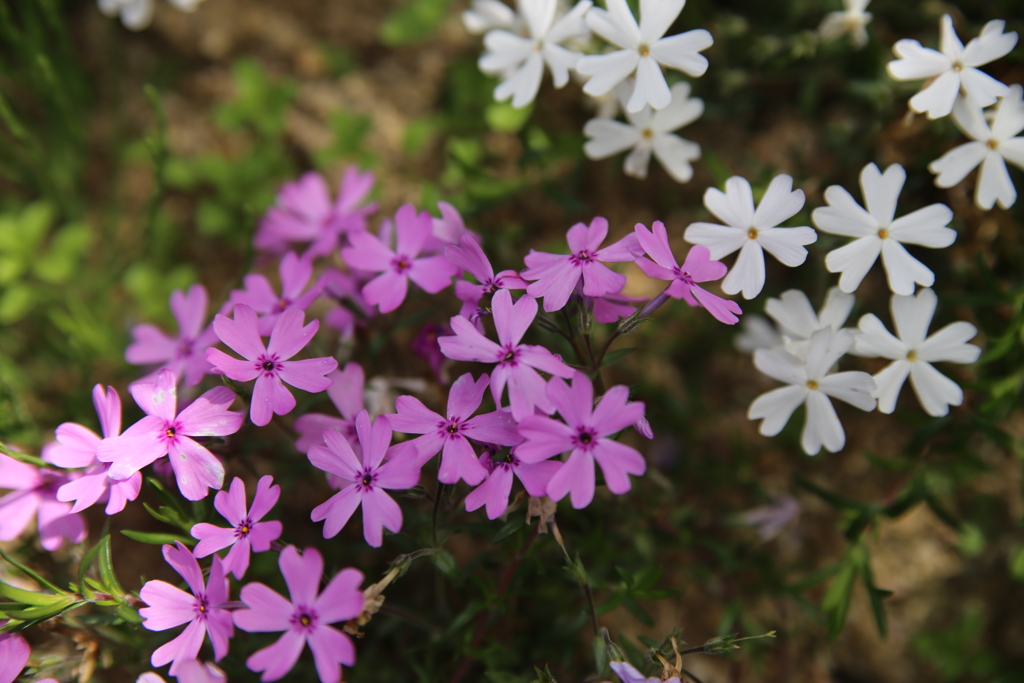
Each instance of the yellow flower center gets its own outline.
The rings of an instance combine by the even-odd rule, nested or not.
[[[818,390],[819,386],[818,382],[814,380],[808,380],[806,384],[807,388],[813,391],[814,390]]]
[[[638,48],[638,52],[641,57],[647,57],[650,53],[650,47],[646,44],[641,44]]]
[[[748,230],[748,237],[751,239],[756,239],[758,236],[758,231],[756,228],[752,227]]]
[[[889,235],[889,231],[885,228],[880,228],[877,233],[878,235],[881,239],[886,239]]]
[[[910,350],[907,354],[906,359],[909,361],[913,362],[917,360],[918,356],[916,350]]]
[[[995,138],[987,140],[986,146],[990,149],[994,150],[998,149],[999,143]]]

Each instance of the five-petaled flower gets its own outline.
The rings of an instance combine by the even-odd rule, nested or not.
[[[323,289],[323,282],[318,282],[306,290],[312,275],[313,269],[312,258],[308,256],[300,257],[293,252],[289,252],[282,257],[279,266],[279,274],[281,282],[281,295],[277,294],[266,277],[258,273],[246,275],[243,281],[246,288],[233,291],[230,298],[230,304],[243,304],[248,306],[259,315],[259,331],[262,336],[270,335],[277,320],[286,309],[297,308],[304,311],[317,299]]]
[[[290,593],[291,601],[261,583],[250,583],[242,588],[240,596],[246,608],[234,612],[234,623],[240,629],[249,632],[285,632],[276,642],[256,652],[245,661],[251,671],[262,672],[261,681],[266,682],[281,679],[294,667],[307,643],[310,647],[321,683],[338,683],[341,679],[341,664],[352,666],[355,662],[355,648],[350,638],[329,624],[347,621],[360,615],[364,605],[363,593],[358,589],[364,577],[357,569],[347,568],[335,575],[323,590],[319,591],[323,569],[323,558],[315,548],[307,548],[301,553],[293,546],[287,546],[280,554],[279,566]]]
[[[217,340],[211,326],[204,327],[209,297],[203,285],[195,284],[186,293],[176,289],[171,295],[169,305],[179,327],[179,334],[173,338],[154,325],[146,323],[135,326],[132,331],[134,341],[125,351],[125,361],[137,365],[162,364],[157,371],[139,381],[154,381],[157,372],[161,369],[170,369],[179,380],[184,378],[186,387],[196,385],[211,368],[204,351]]]

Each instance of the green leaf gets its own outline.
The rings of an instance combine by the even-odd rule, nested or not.
[[[887,637],[887,617],[883,599],[891,595],[891,591],[879,588],[874,584],[873,575],[871,570],[869,554],[866,549],[861,554],[860,573],[868,593],[873,615],[880,635],[883,640]]]
[[[22,282],[13,284],[0,295],[0,323],[12,324],[18,321],[26,315],[32,307],[35,299],[35,292],[29,284]]]
[[[177,541],[189,546],[194,545],[197,541],[193,538],[175,534],[154,532],[144,532],[132,530],[121,530],[121,533],[127,537],[140,542],[149,544],[160,545],[168,544],[173,545]]]
[[[621,360],[638,349],[635,347],[627,347],[612,350],[605,354],[602,366],[606,366],[611,365]]]
[[[519,531],[525,524],[525,518],[521,515],[514,515],[512,519],[508,520],[495,535],[491,540],[491,544],[496,544]]]
[[[1024,545],[1021,545],[1011,554],[1008,563],[1011,576],[1018,581],[1024,581]]]
[[[10,564],[18,569],[41,585],[56,593],[64,594],[65,592],[34,571],[11,558],[1,547],[0,550],[0,556]]]
[[[822,603],[822,608],[825,613],[827,630],[830,639],[834,641],[841,631],[847,618],[854,588],[858,574],[858,565],[848,556],[841,565],[841,569],[824,596]]]
[[[793,477],[795,483],[801,487],[816,495],[826,502],[841,509],[858,510],[863,510],[866,506],[861,503],[832,492],[825,489],[798,474]]]
[[[410,44],[425,39],[431,35],[449,15],[450,0],[408,0],[391,12],[381,25],[378,36],[385,45],[393,47]]]
[[[442,548],[432,555],[431,558],[436,567],[458,586],[462,583],[462,575],[461,571],[450,552]]]
[[[609,664],[608,648],[603,636],[599,635],[594,637],[593,644],[593,649],[595,665],[595,671],[599,674],[603,673]]]
[[[520,108],[513,107],[510,102],[492,102],[486,108],[484,114],[485,121],[491,130],[501,133],[518,133],[529,120],[533,110],[533,104]]]
[[[120,603],[115,610],[115,614],[126,622],[134,624],[139,624],[143,622],[143,619],[140,615],[137,609],[125,603]]]
[[[38,606],[51,605],[63,599],[64,596],[25,590],[0,581],[0,594],[14,601],[28,605]]]
[[[126,592],[118,581],[112,564],[111,541],[110,536],[106,535],[99,541],[100,549],[98,555],[98,565],[101,582],[104,587],[104,591],[119,599],[123,598]]]

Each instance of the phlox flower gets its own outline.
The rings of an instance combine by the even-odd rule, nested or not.
[[[0,683],[12,683],[19,675],[27,663],[31,653],[28,643],[21,634],[11,633],[0,633]]]
[[[638,112],[625,111],[626,123],[606,118],[589,119],[582,132],[589,138],[584,145],[584,152],[590,160],[602,159],[627,150],[631,150],[625,159],[623,169],[626,175],[641,179],[646,178],[652,152],[673,179],[684,184],[694,176],[691,163],[700,158],[701,150],[700,145],[674,134],[676,130],[690,124],[702,115],[705,103],[699,98],[690,98],[691,87],[688,83],[680,82],[672,86],[670,104],[656,111],[647,106]]]
[[[170,296],[170,308],[178,324],[179,334],[171,338],[155,325],[145,323],[135,326],[132,331],[134,341],[125,351],[126,362],[136,365],[162,364],[158,369],[140,381],[153,381],[159,369],[170,369],[178,380],[184,378],[186,386],[194,386],[211,370],[205,356],[205,349],[216,342],[216,337],[210,325],[204,326],[208,302],[207,290],[200,284],[194,284],[186,293],[176,289]]]
[[[459,314],[472,320],[477,312],[479,303],[485,296],[490,295],[501,289],[526,289],[529,283],[513,270],[506,270],[496,274],[492,265],[478,242],[467,236],[462,236],[457,245],[446,246],[444,256],[453,264],[472,275],[479,284],[461,280],[455,283],[455,295],[463,303]]]
[[[66,539],[73,543],[81,543],[88,534],[81,515],[71,512],[72,504],[57,500],[56,495],[60,488],[75,477],[46,468],[41,468],[15,460],[5,455],[0,455],[0,489],[12,490],[0,498],[0,541],[11,541],[17,538],[31,522],[33,517],[37,517],[37,531],[43,548],[51,552],[61,547]]]
[[[342,249],[342,255],[347,265],[360,270],[381,273],[363,287],[362,293],[368,303],[379,307],[381,314],[395,310],[405,299],[410,279],[421,288],[431,294],[439,292],[448,286],[458,269],[442,256],[419,256],[432,232],[432,219],[427,211],[417,212],[411,204],[405,204],[399,208],[395,216],[396,242],[395,251],[388,247],[382,239],[365,231],[349,234],[350,245]]]
[[[749,314],[744,316],[741,325],[741,331],[734,339],[734,347],[741,352],[749,354],[760,348],[770,349],[783,344],[783,339],[770,321],[763,317]]]
[[[799,518],[801,508],[798,500],[788,495],[775,498],[770,504],[756,507],[745,511],[739,515],[739,519],[742,523],[754,528],[762,542],[766,543],[779,536],[790,523]]]
[[[190,660],[179,663],[176,676],[178,683],[226,683],[227,678],[224,672],[214,664],[202,662],[198,660]],[[141,673],[135,683],[166,683],[164,679],[153,671]]]
[[[608,437],[639,421],[645,410],[643,402],[628,402],[629,389],[620,384],[609,389],[595,407],[591,380],[583,373],[575,373],[570,385],[556,377],[548,383],[547,394],[564,422],[539,415],[530,415],[519,421],[519,431],[526,440],[516,448],[516,454],[524,463],[537,463],[563,453],[570,453],[569,459],[553,476],[547,486],[546,494],[556,502],[569,494],[574,508],[579,509],[591,504],[595,491],[595,463],[600,466],[609,490],[618,495],[631,490],[629,474],[640,476],[646,471],[646,462],[638,451]]]
[[[781,340],[787,351],[801,358],[806,358],[809,340],[816,331],[830,327],[836,331],[842,329],[855,303],[855,296],[845,293],[837,287],[832,287],[828,291],[820,312],[815,312],[805,293],[799,290],[786,290],[778,299],[769,297],[765,307],[766,314],[776,322],[782,334]],[[857,337],[856,330],[849,330]]]
[[[953,110],[955,100],[965,99],[975,108],[988,107],[1008,93],[1008,87],[977,68],[1008,54],[1017,43],[1017,32],[1003,33],[1005,20],[993,20],[984,25],[979,36],[964,46],[955,32],[950,14],[944,14],[940,23],[940,51],[924,47],[917,40],[905,39],[898,41],[892,48],[898,59],[887,63],[887,71],[893,79],[903,81],[928,79],[924,88],[909,100],[909,108],[915,112],[927,114],[930,119],[946,116]]]
[[[538,312],[537,300],[527,294],[513,304],[511,293],[505,288],[493,294],[492,303],[493,318],[499,342],[490,341],[463,316],[454,316],[450,324],[456,335],[438,338],[442,352],[450,359],[498,364],[491,373],[490,388],[496,405],[501,406],[501,396],[507,384],[513,419],[519,421],[537,409],[549,414],[555,410],[547,396],[546,385],[537,370],[562,377],[572,377],[574,370],[562,362],[560,358],[542,346],[522,344],[521,340]]]
[[[683,299],[691,306],[702,306],[719,321],[728,324],[734,324],[739,321],[738,317],[742,312],[738,304],[712,294],[701,287],[697,283],[718,280],[725,276],[727,269],[725,265],[711,259],[708,248],[700,245],[694,246],[688,253],[682,267],[677,263],[669,245],[666,229],[661,221],[654,221],[652,232],[639,222],[635,227],[635,233],[643,250],[653,261],[643,256],[637,258],[635,262],[648,277],[671,281],[665,291],[672,298]]]
[[[361,459],[357,457],[348,441],[338,431],[326,430],[323,434],[325,446],[315,445],[310,448],[308,458],[315,467],[338,477],[345,482],[344,488],[312,511],[311,518],[314,522],[325,521],[324,538],[332,538],[344,527],[358,507],[362,506],[364,538],[373,547],[381,547],[384,527],[395,533],[401,530],[402,522],[401,509],[384,489],[409,489],[417,484],[419,477],[419,466],[404,457],[396,457],[384,463],[385,457],[405,451],[404,444],[389,448],[393,432],[386,418],[379,417],[372,425],[367,411],[363,410],[355,418],[357,436],[361,449]]]
[[[975,326],[966,322],[954,322],[928,336],[928,332],[937,304],[937,297],[932,289],[923,289],[915,296],[894,295],[891,300],[891,311],[898,337],[891,334],[875,314],[866,314],[859,321],[860,334],[857,339],[857,348],[861,355],[891,359],[893,362],[874,376],[877,388],[873,395],[877,398],[879,412],[892,413],[903,384],[909,375],[912,387],[921,405],[929,415],[937,417],[947,415],[950,405],[959,406],[963,401],[963,392],[958,385],[933,367],[932,363],[942,361],[966,364],[976,362],[981,352],[980,347],[966,343],[978,333]]]
[[[625,0],[606,0],[607,9],[593,8],[587,13],[586,21],[592,31],[609,42],[621,48],[606,54],[585,56],[575,65],[578,73],[590,77],[582,89],[590,96],[598,96],[608,92],[635,72],[636,78],[632,94],[626,104],[627,111],[637,113],[647,105],[657,110],[666,108],[673,99],[662,70],[662,66],[678,69],[693,77],[700,77],[707,70],[708,60],[699,53],[712,45],[714,39],[706,29],[696,29],[668,37],[663,37],[685,6],[685,0],[641,0],[639,26]]]
[[[293,252],[289,252],[280,260],[279,273],[281,281],[281,295],[277,294],[266,277],[260,274],[248,274],[243,281],[246,289],[232,291],[230,298],[230,304],[243,304],[249,307],[259,315],[259,331],[262,336],[270,335],[277,320],[286,309],[295,308],[305,311],[319,296],[323,288],[322,282],[318,282],[306,290],[312,275],[312,260],[308,257],[299,257]]]
[[[709,188],[704,195],[704,203],[707,209],[727,225],[698,222],[689,225],[683,237],[691,243],[708,246],[712,260],[719,260],[739,249],[739,255],[722,284],[722,290],[728,294],[742,293],[746,300],[759,295],[765,281],[764,251],[766,250],[786,266],[795,267],[806,261],[807,251],[804,246],[817,240],[816,232],[807,226],[785,228],[777,226],[800,211],[804,204],[804,193],[800,190],[792,191],[792,177],[782,174],[773,179],[756,209],[750,184],[743,178],[735,176],[727,180],[724,193],[716,188]]]
[[[283,383],[313,393],[324,391],[333,383],[324,376],[337,368],[337,361],[329,356],[295,361],[289,360],[309,343],[319,327],[319,322],[315,319],[303,327],[304,312],[297,308],[286,309],[275,324],[268,345],[264,346],[259,332],[256,313],[243,303],[234,306],[234,319],[218,314],[214,321],[214,328],[221,341],[242,356],[244,360],[234,358],[215,348],[208,349],[207,357],[216,368],[229,378],[239,382],[255,381],[250,409],[250,418],[255,425],[263,426],[269,423],[273,414],[286,415],[296,406],[295,398]]]
[[[635,235],[631,234],[606,247],[600,247],[608,233],[608,221],[602,217],[594,217],[589,227],[582,223],[575,224],[567,232],[567,241],[572,253],[566,255],[532,251],[524,259],[528,268],[521,273],[525,280],[534,281],[527,288],[527,295],[536,298],[544,298],[544,311],[551,312],[559,310],[565,306],[577,283],[583,280],[582,294],[589,296],[600,296],[621,291],[626,282],[625,276],[611,270],[602,263],[633,261],[641,252]]]
[[[193,552],[195,557],[201,558],[227,547],[232,548],[223,559],[224,573],[232,573],[239,581],[243,578],[249,564],[250,552],[264,552],[270,549],[271,543],[281,536],[283,529],[281,521],[260,521],[275,505],[280,495],[280,487],[273,484],[273,476],[265,475],[259,479],[251,508],[247,509],[245,484],[239,477],[234,478],[228,491],[219,491],[214,498],[214,507],[232,526],[228,528],[222,528],[206,523],[195,524],[191,530],[191,535],[200,541]]]
[[[287,546],[280,554],[279,566],[290,593],[291,601],[261,583],[250,583],[242,588],[240,597],[246,608],[234,612],[235,625],[246,632],[285,632],[275,643],[256,652],[245,661],[251,671],[262,672],[261,681],[266,682],[282,679],[294,666],[307,643],[310,647],[321,683],[338,683],[341,679],[341,664],[352,666],[355,662],[355,648],[349,637],[329,624],[347,621],[361,615],[365,599],[359,587],[363,580],[362,572],[348,567],[335,575],[323,590],[319,591],[323,570],[323,558],[315,548],[308,547],[301,553],[293,546]]]
[[[117,437],[105,439],[98,446],[97,457],[100,461],[112,463],[108,475],[115,480],[124,480],[163,456],[168,454],[181,494],[190,500],[200,500],[206,496],[209,488],[220,489],[223,483],[224,466],[210,451],[190,437],[228,436],[238,431],[244,418],[243,414],[227,410],[237,396],[224,386],[208,390],[178,414],[177,409],[177,386],[172,372],[161,370],[155,383],[138,382],[129,387],[133,397],[146,416]]]
[[[485,452],[480,459],[480,463],[488,470],[487,478],[465,498],[466,511],[472,511],[485,506],[487,517],[492,520],[501,516],[507,508],[514,478],[518,478],[530,496],[539,498],[546,495],[547,486],[554,475],[564,464],[555,460],[545,460],[534,463],[525,463],[517,456],[514,448],[500,456],[497,446],[485,446]]]
[[[445,366],[448,360],[441,351],[438,339],[442,336],[449,336],[453,333],[449,325],[445,323],[428,323],[422,327],[410,346],[413,354],[427,361],[439,383],[446,386],[449,382]]]
[[[366,303],[361,292],[361,283],[350,274],[332,268],[326,270],[319,281],[323,284],[323,294],[339,303],[321,316],[328,326],[339,331],[342,341],[349,340],[354,336],[356,327],[361,324],[372,315],[372,307]]]
[[[619,293],[607,293],[601,296],[593,297],[581,296],[585,306],[589,306],[595,321],[604,324],[616,322],[622,318],[632,315],[636,309],[633,304],[646,302],[647,299],[640,297],[633,297]]]
[[[364,409],[364,398],[365,376],[362,367],[354,362],[348,362],[343,370],[334,370],[326,376],[333,382],[327,390],[327,394],[341,416],[339,417],[318,413],[307,413],[298,417],[293,426],[300,436],[296,443],[296,449],[305,454],[314,445],[323,445],[323,433],[328,429],[339,431],[351,442],[356,442],[355,416]]]
[[[801,446],[808,455],[817,454],[823,445],[829,452],[838,452],[845,444],[845,434],[829,397],[840,399],[862,410],[869,411],[875,408],[876,402],[872,395],[876,384],[868,373],[856,371],[829,373],[835,363],[854,346],[854,335],[848,330],[835,331],[830,326],[813,333],[809,341],[806,358],[800,358],[782,349],[759,349],[754,352],[754,363],[759,371],[788,385],[768,392],[757,397],[748,409],[748,419],[762,419],[759,430],[762,435],[773,436],[779,433],[799,406],[806,403],[807,415],[801,438]]]
[[[135,31],[143,30],[151,23],[155,10],[155,0],[98,0],[99,9],[104,14],[111,17],[119,15],[122,23],[126,28]],[[202,0],[168,0],[171,4],[181,11],[190,12],[194,10]]]
[[[55,430],[56,443],[48,444],[43,450],[43,458],[59,467],[68,468],[87,468],[81,476],[66,483],[57,490],[57,500],[64,502],[74,502],[71,512],[76,513],[86,509],[102,499],[107,498],[106,514],[111,515],[121,511],[129,500],[135,500],[140,492],[142,480],[141,474],[137,472],[126,479],[118,481],[113,480],[107,475],[111,464],[100,462],[97,458],[97,451],[102,439],[91,430],[77,423],[64,423]],[[98,415],[104,438],[112,438],[120,435],[121,415],[121,401],[112,386],[105,389],[99,384],[94,387],[92,395],[94,406]]]
[[[308,172],[296,180],[284,184],[277,197],[276,203],[261,220],[254,239],[256,249],[283,254],[291,243],[310,243],[306,256],[322,256],[335,251],[346,233],[366,230],[367,216],[377,209],[376,203],[364,203],[374,186],[374,174],[368,171],[364,173],[352,165],[344,171],[337,198],[333,202],[325,179],[320,173]]]
[[[844,34],[849,34],[854,45],[858,48],[863,48],[868,42],[867,24],[871,21],[872,13],[864,11],[871,0],[843,0],[844,10],[828,12],[817,30],[822,40],[829,41],[835,40]]]
[[[589,32],[583,17],[592,6],[591,0],[582,0],[556,21],[557,0],[519,0],[518,8],[528,35],[519,35],[503,28],[491,29],[484,37],[485,52],[477,63],[484,73],[501,75],[504,79],[494,90],[495,101],[503,101],[511,98],[513,107],[522,108],[534,100],[541,85],[545,64],[551,72],[555,88],[561,88],[569,81],[569,70],[575,67],[581,55],[561,45],[565,41],[586,36]]]
[[[471,0],[470,8],[463,11],[461,16],[464,26],[469,33],[476,35],[481,35],[492,29],[505,29],[517,34],[521,33],[522,23],[522,17],[500,0]]]
[[[612,661],[609,665],[623,683],[680,683],[680,676],[675,676],[665,679],[656,676],[648,677],[644,676],[640,671],[627,662],[619,661]]]
[[[1024,169],[1024,137],[1019,136],[1024,127],[1024,88],[1014,84],[996,107],[991,127],[983,112],[965,102],[958,101],[953,110],[953,118],[958,126],[972,141],[951,149],[938,159],[929,164],[928,170],[936,175],[935,186],[946,188],[957,185],[967,174],[980,165],[981,169],[976,182],[975,203],[979,208],[989,210],[997,203],[1005,210],[1016,202],[1017,193],[1006,166],[1007,161]]]
[[[470,239],[479,244],[482,240],[480,236],[467,228],[461,215],[455,207],[449,203],[439,200],[438,207],[441,217],[431,217],[432,227],[431,236],[424,245],[424,251],[432,252],[443,251],[448,245],[458,245],[463,237]]]
[[[466,373],[454,382],[449,393],[446,415],[442,416],[428,409],[421,401],[411,396],[400,396],[396,401],[397,414],[386,415],[392,429],[402,433],[423,435],[407,443],[414,444],[417,451],[415,462],[417,469],[440,451],[442,455],[437,480],[444,484],[454,484],[463,479],[471,486],[479,484],[487,477],[487,471],[477,458],[470,441],[507,446],[512,446],[522,441],[509,410],[501,410],[473,416],[479,407],[489,381],[486,373],[474,382],[472,374]]]
[[[882,174],[874,163],[869,163],[860,172],[860,183],[867,210],[861,207],[844,188],[837,186],[828,187],[824,196],[829,206],[816,208],[812,213],[812,221],[820,231],[856,238],[853,242],[829,252],[825,260],[828,271],[841,273],[838,285],[842,291],[850,293],[855,291],[880,254],[890,289],[897,294],[912,294],[916,283],[926,286],[934,284],[934,272],[908,253],[903,244],[914,244],[932,248],[948,247],[956,238],[956,231],[947,227],[954,213],[944,204],[933,204],[895,219],[898,198],[906,178],[905,170],[898,164],[892,164]]]
[[[214,558],[208,581],[204,582],[203,573],[190,551],[178,541],[175,546],[163,545],[163,557],[185,581],[192,593],[190,594],[164,581],[156,580],[145,582],[138,596],[149,606],[139,611],[144,627],[152,631],[162,631],[188,623],[182,634],[152,652],[151,665],[157,668],[171,662],[170,673],[177,676],[182,664],[196,659],[204,639],[208,635],[214,650],[215,660],[219,661],[228,652],[229,642],[234,633],[231,613],[223,607],[228,599],[228,580],[219,557]]]

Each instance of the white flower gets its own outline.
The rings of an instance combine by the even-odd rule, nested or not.
[[[155,9],[155,0],[98,0],[98,7],[104,15],[113,17],[119,14],[123,25],[130,30],[139,31],[144,29],[151,23]],[[194,11],[202,0],[168,0],[181,11],[189,12]]]
[[[492,29],[505,29],[517,34],[522,26],[522,20],[509,6],[499,0],[472,0],[470,8],[463,11],[461,17],[466,30],[473,35],[481,35]]]
[[[569,70],[575,66],[581,55],[564,47],[558,43],[589,33],[583,18],[592,3],[588,0],[582,0],[566,14],[556,21],[557,0],[521,0],[517,5],[530,34],[527,38],[503,29],[493,29],[484,36],[485,52],[478,61],[479,68],[486,73],[501,75],[504,79],[494,90],[495,101],[503,101],[512,98],[512,105],[517,108],[525,107],[534,100],[540,87],[545,63],[550,69],[555,87],[562,88],[569,81]]]
[[[759,430],[762,435],[773,436],[779,433],[799,406],[806,403],[807,415],[801,438],[801,446],[808,455],[815,455],[824,446],[829,452],[836,452],[845,445],[845,434],[829,397],[837,398],[865,411],[873,410],[877,402],[870,395],[875,389],[875,382],[868,373],[856,371],[828,373],[837,360],[851,349],[854,343],[854,336],[847,330],[835,331],[828,327],[814,333],[810,338],[806,360],[801,359],[782,349],[771,350],[759,349],[754,353],[754,363],[759,371],[788,385],[761,395],[754,400],[748,411],[748,419],[762,419]]]
[[[1006,160],[1024,169],[1024,138],[1016,136],[1024,129],[1024,104],[1021,99],[1024,91],[1020,85],[1014,85],[996,107],[994,118],[990,127],[983,112],[959,100],[953,111],[953,118],[964,133],[974,140],[952,149],[928,166],[928,170],[936,174],[935,185],[945,188],[954,186],[980,164],[981,168],[976,185],[975,202],[978,207],[989,210],[997,203],[1005,210],[1015,203],[1017,193],[1006,167]]]
[[[771,349],[783,345],[783,339],[771,322],[762,316],[747,314],[741,320],[741,332],[734,339],[734,347],[741,352],[751,354],[758,349]]]
[[[844,293],[838,287],[832,287],[828,291],[820,312],[816,313],[805,293],[799,290],[788,290],[781,294],[780,298],[768,298],[764,311],[778,324],[786,350],[799,357],[806,358],[810,337],[817,331],[830,327],[837,332],[842,329],[854,305],[855,297],[851,294]]]
[[[690,98],[690,87],[689,83],[679,82],[672,87],[672,100],[669,106],[656,112],[647,106],[638,113],[626,112],[627,123],[601,118],[595,118],[587,121],[583,133],[590,138],[584,145],[584,152],[589,159],[602,159],[632,148],[624,163],[624,171],[627,175],[641,179],[646,178],[652,152],[671,177],[679,182],[688,182],[693,176],[692,162],[700,158],[701,150],[700,145],[680,137],[672,132],[693,122],[703,114],[704,104],[700,98]]]
[[[790,268],[797,266],[806,261],[807,251],[803,245],[813,243],[818,237],[811,227],[781,228],[777,226],[800,211],[804,204],[804,193],[800,190],[792,191],[792,177],[782,174],[773,179],[755,212],[752,190],[748,181],[738,176],[727,179],[725,193],[711,187],[704,193],[704,203],[708,210],[727,225],[699,222],[691,224],[685,231],[684,238],[691,243],[705,245],[710,249],[712,259],[718,260],[740,249],[740,253],[722,284],[723,292],[730,294],[743,293],[744,298],[751,299],[762,290],[765,280],[764,249]]]
[[[668,37],[663,37],[684,7],[686,0],[640,0],[640,22],[639,26],[625,0],[606,0],[607,9],[593,8],[587,13],[586,21],[592,31],[609,42],[622,48],[606,54],[585,56],[575,65],[578,73],[590,77],[583,89],[585,93],[595,96],[608,92],[635,72],[636,80],[633,92],[627,103],[627,110],[633,113],[640,112],[646,104],[655,109],[662,109],[668,106],[672,98],[660,65],[680,70],[691,76],[699,77],[707,70],[708,60],[698,53],[712,45],[714,39],[706,29],[696,29]]]
[[[853,242],[827,253],[825,262],[829,272],[840,273],[839,286],[844,292],[854,292],[881,253],[890,289],[897,294],[912,295],[915,282],[927,287],[934,284],[934,272],[908,253],[903,244],[914,244],[931,248],[945,248],[955,241],[957,232],[947,227],[954,213],[944,204],[933,204],[894,220],[898,198],[906,178],[905,170],[898,164],[890,165],[883,174],[874,163],[865,166],[860,173],[860,185],[867,209],[862,208],[842,186],[830,186],[823,195],[829,206],[815,209],[811,215],[816,228],[824,232],[856,238]]]
[[[976,68],[1008,54],[1017,43],[1017,32],[1003,33],[1005,22],[996,19],[985,24],[979,36],[971,40],[965,48],[955,33],[950,15],[946,14],[941,19],[940,51],[923,47],[917,40],[905,39],[898,41],[893,47],[894,54],[901,58],[887,63],[887,70],[892,78],[903,81],[910,80],[929,79],[924,88],[910,99],[909,106],[914,112],[927,114],[932,119],[949,115],[959,94],[978,107],[990,106],[1007,93],[1007,86]]]
[[[893,359],[892,363],[874,376],[877,386],[874,396],[879,400],[878,409],[884,413],[892,413],[901,389],[909,373],[912,387],[921,405],[928,414],[936,417],[947,415],[950,405],[960,406],[963,401],[963,392],[958,385],[935,369],[930,363],[941,361],[965,364],[976,362],[982,349],[967,342],[978,333],[974,325],[962,321],[949,324],[926,338],[936,308],[937,298],[932,289],[922,289],[916,297],[895,295],[891,299],[891,314],[899,337],[892,335],[874,314],[867,314],[860,319],[859,326],[861,333],[857,338],[857,349],[860,355]]]
[[[843,0],[844,10],[840,11],[829,12],[824,18],[818,29],[819,34],[823,40],[829,41],[834,40],[845,34],[850,34],[852,41],[856,47],[861,48],[868,43],[868,34],[866,28],[872,17],[872,13],[864,11],[871,0]]]

